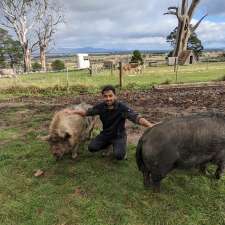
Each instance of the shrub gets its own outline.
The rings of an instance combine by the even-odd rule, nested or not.
[[[172,82],[168,79],[167,79],[160,84],[165,85],[167,85],[171,83]]]
[[[138,63],[142,65],[143,65],[144,61],[143,63],[143,58],[140,51],[138,50],[134,50],[133,53],[133,55],[131,59],[131,63]]]
[[[32,71],[37,72],[35,71],[40,71],[42,67],[40,63],[36,62],[35,62],[33,63],[32,64]]]
[[[51,66],[54,71],[57,71],[65,69],[65,65],[63,61],[59,60],[56,60],[52,62]]]
[[[219,81],[225,81],[225,75],[222,76],[222,77],[217,80]]]

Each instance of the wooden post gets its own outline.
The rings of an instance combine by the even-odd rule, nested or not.
[[[177,84],[178,76],[178,65],[177,63],[176,72],[176,82]]]
[[[92,68],[93,70],[92,65],[93,64],[91,64],[89,69],[90,75],[91,77],[93,73]]]
[[[69,91],[69,79],[68,66],[67,69],[66,73],[67,79],[67,94]]]
[[[177,62],[177,57],[175,57],[174,66],[174,72],[176,72]]]
[[[121,90],[122,88],[122,77],[123,73],[122,62],[119,62],[119,84]]]
[[[111,77],[113,74],[113,64],[111,64]]]
[[[209,59],[209,54],[207,54],[207,70],[208,72]]]

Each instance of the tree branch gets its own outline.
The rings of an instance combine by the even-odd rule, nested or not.
[[[194,32],[199,26],[201,22],[202,22],[204,18],[208,16],[208,14],[206,14],[194,25],[196,26],[191,27],[191,31]]]
[[[192,0],[192,2],[190,6],[188,11],[188,15],[191,21],[194,11],[199,3],[200,3],[200,0]]]
[[[163,14],[164,15],[175,15],[178,19],[179,21],[181,18],[181,13],[180,15],[178,7],[176,7],[172,6],[174,7],[169,7],[168,10],[169,11]],[[172,11],[173,10],[175,11]]]
[[[186,14],[187,10],[187,0],[182,0],[181,14],[184,15],[182,14]]]

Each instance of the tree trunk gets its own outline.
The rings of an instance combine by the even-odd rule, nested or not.
[[[179,21],[177,33],[176,44],[176,46],[174,50],[173,55],[174,57],[178,57],[182,51],[183,45],[184,33],[185,25],[184,21]]]
[[[29,72],[30,70],[30,51],[28,47],[28,44],[26,44],[23,46],[24,60],[24,72]]]
[[[42,71],[46,71],[46,56],[45,47],[41,46],[40,47],[40,59],[42,70]]]
[[[192,33],[199,25],[206,15],[202,17],[196,25],[191,28],[191,24],[190,23],[194,12],[197,6],[200,2],[200,0],[192,0],[191,3],[190,7],[188,9],[188,0],[182,0],[182,2],[181,9],[177,7],[169,7],[168,10],[170,10],[166,13],[164,14],[169,14],[176,15],[178,19],[178,26],[176,40],[176,44],[173,52],[173,56],[175,57],[179,57],[182,52],[186,50],[187,50],[188,39],[189,39]]]

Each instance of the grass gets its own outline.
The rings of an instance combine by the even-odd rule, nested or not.
[[[118,85],[119,81],[118,71],[115,71],[113,75],[111,75],[110,71],[103,71],[98,74],[91,76],[89,75],[88,71],[69,71],[68,78],[69,83],[67,83],[67,77],[66,72],[54,73],[49,73],[45,74],[41,73],[26,75],[22,75],[17,78],[11,79],[7,78],[1,79],[0,86],[1,91],[0,98],[11,97],[25,95],[35,95],[48,96],[69,95],[72,93],[78,93],[85,92],[94,93],[98,92],[100,87],[106,84]],[[163,66],[157,67],[149,67],[145,69],[143,74],[139,75],[131,75],[133,76],[125,75],[123,77],[123,85],[124,89],[130,89],[134,90],[147,89],[151,88],[155,84],[176,83],[176,75],[173,70],[173,67]],[[199,64],[186,66],[179,66],[178,73],[178,83],[196,82],[222,80],[224,79],[225,71],[225,63],[212,63],[208,64],[203,63]]]
[[[162,183],[162,190],[161,194],[155,194],[150,190],[145,190],[142,183],[142,175],[137,169],[135,158],[135,146],[129,145],[129,161],[118,162],[110,158],[103,158],[98,154],[92,154],[88,152],[85,145],[78,160],[74,161],[67,157],[59,163],[55,161],[48,150],[48,144],[39,140],[38,136],[46,134],[46,128],[52,116],[50,108],[45,106],[33,107],[20,106],[16,107],[0,108],[0,225],[131,225],[195,225],[199,224],[210,225],[225,225],[225,176],[219,181],[200,175],[197,171],[173,171]],[[104,71],[91,77],[84,71],[70,71],[69,76],[69,89],[67,89],[67,81],[65,72],[58,73],[23,75],[16,79],[0,79],[0,99],[10,98],[18,96],[49,96],[68,95],[81,92],[96,93],[102,85],[110,83],[116,85],[118,84],[118,74],[111,75],[108,71]],[[162,66],[147,68],[143,75],[124,76],[124,88],[135,90],[146,89],[155,84],[163,84],[175,83],[175,74],[172,67]],[[207,64],[202,64],[178,67],[178,83],[218,80],[224,80],[225,63],[210,63],[207,69]],[[38,178],[33,175],[37,169],[42,169],[46,174]],[[210,174],[214,172],[215,167],[209,167]]]
[[[89,153],[85,145],[78,160],[74,161],[67,157],[59,163],[55,161],[49,152],[47,143],[40,141],[37,137],[44,134],[43,124],[49,121],[52,115],[47,108],[41,108],[28,110],[25,106],[2,109],[0,115],[0,121],[7,122],[7,127],[0,127],[1,136],[0,155],[0,225],[7,225],[133,225],[175,225],[179,224],[186,225],[194,225],[198,224],[211,225],[225,224],[225,176],[219,181],[202,176],[196,171],[173,171],[162,183],[162,190],[161,194],[155,194],[150,190],[144,190],[141,173],[137,169],[135,158],[135,146],[129,144],[129,160],[120,162],[114,160],[110,158],[103,158],[98,154]],[[34,176],[34,172],[38,169],[45,171],[45,175],[38,178]],[[210,167],[210,172],[213,173],[215,167]]]

